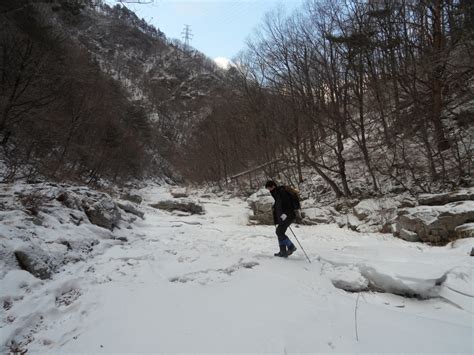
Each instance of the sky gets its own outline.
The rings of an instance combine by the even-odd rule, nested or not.
[[[152,4],[144,4],[140,5],[132,4],[127,5],[131,10],[135,11],[137,15],[161,30],[169,38],[175,38],[182,39],[185,25],[189,25],[192,36],[190,45],[202,52],[223,66],[241,50],[245,48],[245,40],[261,22],[264,14],[276,8],[282,8],[290,12],[302,4],[305,0],[170,0],[154,0]]]

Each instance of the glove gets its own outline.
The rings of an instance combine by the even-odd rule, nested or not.
[[[285,221],[287,217],[287,215],[286,214],[282,214],[280,217],[282,221]]]

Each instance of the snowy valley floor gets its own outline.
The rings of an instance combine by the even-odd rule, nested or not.
[[[386,234],[361,234],[332,225],[292,227],[312,261],[310,265],[300,249],[288,259],[274,258],[273,253],[278,249],[273,226],[247,226],[250,211],[241,199],[198,198],[206,210],[206,215],[182,216],[146,207],[145,219],[136,221],[131,230],[121,230],[129,242],[113,244],[91,259],[68,265],[51,280],[41,281],[20,270],[10,271],[0,282],[0,292],[4,302],[9,296],[13,301],[2,308],[0,335],[2,350],[7,352],[13,338],[31,352],[66,353],[115,353],[144,352],[167,353],[270,353],[274,354],[363,352],[380,353],[473,353],[473,258],[468,255],[474,243],[472,239],[461,240],[445,247],[435,247],[402,241]],[[170,197],[166,189],[154,187],[141,191],[144,198],[143,206]],[[351,290],[371,289],[367,292],[347,292],[333,285]],[[410,298],[395,294],[415,296]]]

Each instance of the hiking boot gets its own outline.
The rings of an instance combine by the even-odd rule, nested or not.
[[[287,255],[289,256],[293,254],[297,249],[294,245],[290,246],[289,245]]]
[[[288,256],[287,249],[285,245],[280,245],[280,250],[279,252],[274,254],[274,256],[280,257],[284,257],[286,258]]]

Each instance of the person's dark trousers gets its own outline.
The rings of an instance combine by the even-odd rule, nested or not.
[[[280,251],[287,252],[287,250],[294,247],[294,245],[286,234],[286,231],[293,221],[293,219],[289,218],[286,219],[286,220],[277,225],[276,232],[278,238],[280,249]]]

